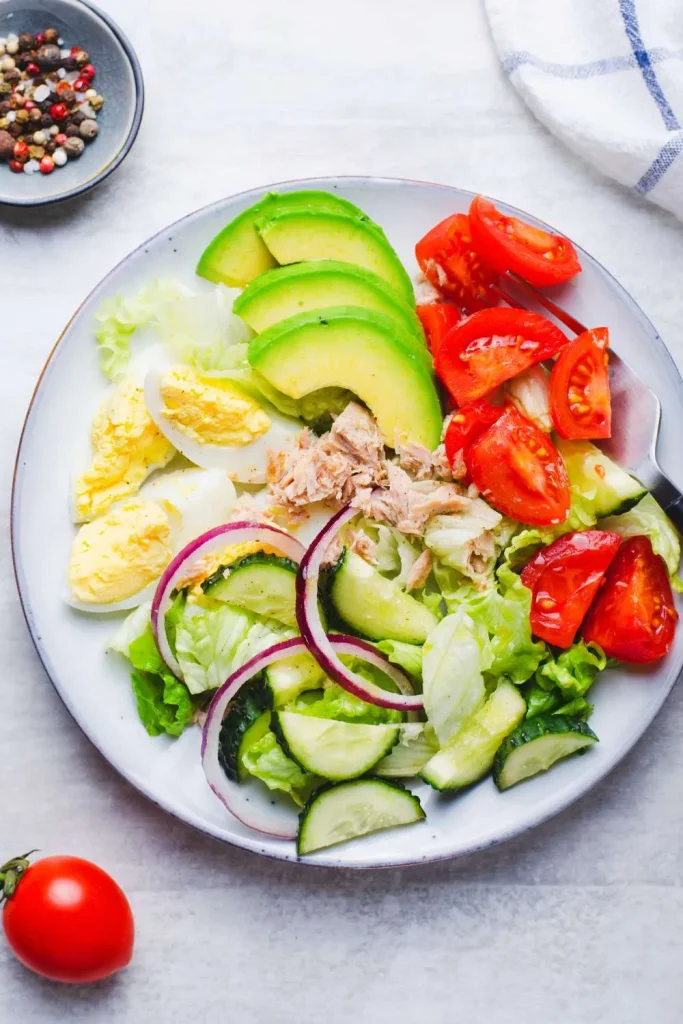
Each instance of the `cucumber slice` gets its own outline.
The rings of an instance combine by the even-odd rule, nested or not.
[[[294,712],[279,712],[273,716],[272,727],[286,753],[307,771],[332,781],[341,781],[355,778],[366,773],[392,749],[399,737],[399,725],[382,725],[353,724],[298,714]]]
[[[295,605],[295,586],[298,567],[295,562],[283,557],[256,551],[227,567],[221,567],[201,584],[203,592],[213,598],[277,620],[289,626],[296,626]]]
[[[491,770],[497,750],[507,735],[523,721],[526,713],[526,703],[516,686],[504,679],[491,695],[481,709],[474,714],[449,744],[432,758],[419,773],[421,778],[438,791],[459,789],[470,785],[482,778]]]
[[[574,717],[545,713],[527,720],[506,738],[495,756],[493,772],[494,780],[499,790],[504,790],[527,778],[549,769],[554,763],[598,742],[598,737],[584,721]]]
[[[260,723],[261,735],[269,728],[271,697],[270,692],[262,677],[257,677],[240,690],[223,721],[220,734],[219,761],[228,778],[234,781],[239,781],[241,760],[240,755],[247,733]],[[259,738],[252,733],[250,737],[252,741]]]
[[[573,492],[577,492],[597,518],[617,514],[631,508],[635,504],[647,493],[645,488],[633,477],[628,474],[589,441],[571,441],[558,438],[556,443],[565,463]]]
[[[414,823],[424,819],[425,815],[418,798],[397,783],[370,777],[321,788],[317,791],[301,813],[297,842],[297,853],[303,855],[380,830]]]
[[[352,550],[346,548],[334,571],[329,586],[328,596],[337,614],[350,629],[373,640],[391,639],[414,644],[422,644],[438,621],[429,609],[401,589],[397,583],[384,577]]]
[[[418,722],[408,722],[399,726],[400,730],[398,742],[388,754],[374,767],[374,774],[386,778],[413,778],[437,752],[439,748],[438,741],[433,729],[428,723]]]
[[[325,678],[325,674],[311,654],[306,653],[276,662],[265,669],[265,678],[272,695],[273,705],[279,707],[292,703],[303,692],[319,688]]]

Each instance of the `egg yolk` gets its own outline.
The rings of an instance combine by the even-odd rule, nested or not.
[[[74,540],[67,572],[69,586],[74,597],[81,602],[93,604],[106,604],[121,601],[136,594],[159,577],[172,558],[171,529],[167,515],[156,502],[131,500],[93,521],[82,526]]]
[[[142,389],[131,380],[126,380],[106,399],[95,415],[91,427],[91,438],[94,454],[90,468],[78,476],[75,486],[75,519],[80,522],[90,520],[102,514],[115,502],[135,494],[152,470],[165,466],[175,454],[175,449],[155,425],[147,410]]]
[[[249,444],[268,431],[271,425],[271,420],[255,400],[243,392],[230,381],[202,378],[192,367],[178,366],[162,374],[159,387],[164,407],[163,415],[189,438],[198,443],[235,447]]]

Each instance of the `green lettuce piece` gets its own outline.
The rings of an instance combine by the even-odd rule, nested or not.
[[[558,690],[554,688],[549,691],[540,686],[535,680],[532,680],[522,687],[522,692],[527,704],[526,718],[531,718],[539,714],[549,713],[554,712],[556,708],[560,705],[562,698]]]
[[[293,630],[289,630],[280,623],[234,607],[224,603],[207,599],[200,605],[187,605],[179,616],[175,630],[175,652],[188,688],[194,694],[218,688],[230,674],[256,654],[273,644],[296,635]]]
[[[190,294],[176,298],[173,302],[162,303],[157,309],[153,324],[160,339],[173,356],[205,372],[214,372],[232,369],[240,359],[234,351],[239,346],[245,346],[255,334],[244,321],[232,313],[233,302],[239,291],[219,284],[210,291],[196,295]]]
[[[403,713],[399,711],[380,707],[366,702],[345,690],[337,684],[331,683],[318,695],[308,694],[303,695],[288,709],[312,717],[332,719],[353,724],[376,724],[399,723],[403,721]],[[354,671],[359,671],[360,666],[354,665]]]
[[[673,588],[679,592],[683,592],[683,582],[677,575],[681,557],[681,546],[680,537],[673,523],[652,495],[647,494],[631,509],[624,513],[606,518],[599,522],[600,529],[616,532],[625,538],[642,535],[650,539],[654,552],[663,558],[670,576]]]
[[[475,624],[483,628],[489,636],[490,662],[486,670],[489,678],[494,680],[503,675],[507,676],[514,684],[519,685],[530,679],[547,654],[547,646],[542,642],[533,641],[530,626],[531,591],[523,585],[518,575],[505,563],[497,569],[495,580],[483,588],[478,588],[471,583],[448,575],[448,571],[435,567],[435,575],[442,588],[444,599],[450,612],[462,608]]]
[[[242,751],[241,758],[242,765],[250,774],[259,779],[272,791],[281,791],[287,793],[300,808],[305,804],[321,780],[302,769],[285,754],[272,730],[268,729],[261,737]]]
[[[582,719],[586,721],[590,716],[595,708],[582,697],[578,697],[572,701],[558,708],[553,714],[560,714]]]
[[[136,609],[126,618],[108,644],[108,648],[124,655],[132,664],[131,680],[139,716],[148,733],[153,736],[165,733],[178,737],[194,719],[195,705],[186,686],[169,672],[159,652],[151,628],[150,617],[151,601]],[[172,637],[173,623],[182,600],[176,600],[167,617],[167,627]]]
[[[486,695],[483,672],[490,668],[493,657],[487,631],[483,625],[474,621],[462,607],[448,615],[431,631],[424,645],[423,662],[423,690],[425,711],[442,747],[455,736],[466,720],[483,705]]]
[[[162,308],[188,294],[188,289],[179,282],[171,279],[158,279],[147,283],[133,296],[116,295],[103,300],[95,315],[95,335],[99,349],[100,366],[105,375],[113,382],[124,376],[130,358],[132,335],[138,330],[152,324]]]
[[[530,528],[521,530],[512,537],[503,553],[503,563],[515,572],[519,573],[534,556],[546,543],[545,539],[540,530]]]
[[[564,701],[572,701],[576,698],[583,697],[592,685],[598,673],[607,667],[607,658],[599,646],[594,643],[585,644],[582,640],[548,660],[537,669],[534,679],[539,686],[548,691],[558,688]]]
[[[391,639],[378,642],[376,646],[391,662],[400,666],[415,680],[422,680],[423,647]]]

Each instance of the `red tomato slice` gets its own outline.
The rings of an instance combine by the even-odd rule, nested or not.
[[[501,274],[511,270],[536,287],[542,287],[565,282],[580,272],[581,268],[574,246],[567,238],[537,228],[517,218],[504,215],[487,199],[478,195],[472,201],[469,212],[469,221],[472,240],[482,259]]]
[[[566,335],[546,318],[535,312],[502,307],[477,312],[466,318],[453,328],[443,340],[435,359],[437,373],[458,406],[462,407],[489,393],[502,383],[514,377],[534,364],[553,357],[568,341]]]
[[[423,326],[431,353],[435,356],[445,336],[462,318],[460,311],[455,305],[448,303],[430,303],[428,304],[417,305],[416,309]]]
[[[602,587],[585,620],[582,632],[583,640],[597,643],[608,656],[629,663],[649,663],[666,655],[672,644],[678,618],[666,566],[661,556],[655,554],[648,537],[636,536],[624,542],[610,567]]]
[[[497,300],[492,290],[498,276],[494,270],[484,264],[473,246],[468,219],[466,214],[455,214],[440,222],[417,243],[415,251],[419,266],[432,285],[469,313],[493,305]]]
[[[457,457],[463,457],[475,440],[500,418],[504,411],[502,407],[495,406],[483,398],[455,411],[449,423],[444,440],[447,457],[452,467]]]
[[[596,530],[588,530],[565,535],[537,553],[523,570],[520,581],[532,591],[530,619],[533,635],[563,649],[570,647],[606,572],[620,546],[622,539],[619,534]]]
[[[580,335],[561,352],[552,370],[550,385],[551,412],[555,428],[560,436],[567,439],[588,439],[609,438],[611,434],[611,410],[607,350],[609,343],[608,328],[595,328]]]
[[[500,418],[486,432],[473,442],[465,456],[466,465],[474,483],[486,499],[502,513],[520,522],[536,525],[549,525],[563,522],[568,516],[570,505],[570,492],[568,476],[561,456],[547,435],[512,407],[508,407]]]

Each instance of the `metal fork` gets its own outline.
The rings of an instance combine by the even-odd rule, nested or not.
[[[605,453],[630,472],[648,489],[671,518],[678,530],[683,532],[683,495],[664,473],[658,463],[656,452],[661,416],[661,405],[656,395],[611,348],[609,368],[612,416],[612,438],[597,442]],[[514,295],[504,285],[498,288],[499,295],[507,304],[517,308],[532,309],[534,305],[540,306],[576,334],[583,333],[587,328],[545,295],[514,274],[507,274],[508,282],[514,286]],[[518,293],[524,295],[526,302],[516,297]]]

